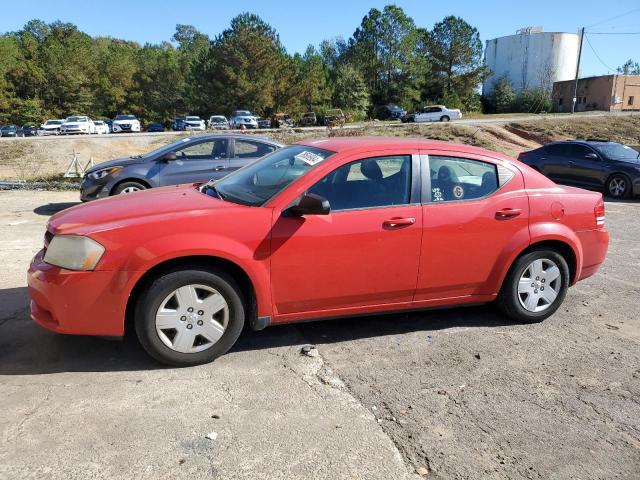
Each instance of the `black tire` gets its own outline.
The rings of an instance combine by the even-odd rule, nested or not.
[[[442,122],[448,122],[450,121],[450,117],[446,115],[442,116],[440,118],[441,123]]]
[[[235,281],[224,272],[203,270],[192,267],[185,269],[169,272],[153,280],[142,293],[136,304],[134,318],[136,334],[142,346],[150,356],[162,363],[172,366],[180,367],[197,365],[211,362],[228,351],[236,342],[243,329],[245,321],[245,307],[241,292]],[[198,284],[212,287],[223,296],[229,308],[229,320],[224,332],[218,341],[205,350],[195,353],[184,353],[173,350],[163,343],[156,330],[156,313],[164,299],[179,287],[193,284]]]
[[[610,197],[616,199],[622,199],[630,197],[631,187],[631,183],[629,179],[626,175],[620,174],[615,174],[608,178],[605,188],[605,194]],[[625,187],[621,190],[620,189],[621,182]]]
[[[117,186],[112,192],[111,195],[117,195],[125,193],[131,193],[129,192],[125,192],[125,190],[130,189],[144,190],[148,188],[147,186],[141,183],[133,181],[125,181]]]
[[[561,305],[566,295],[569,283],[570,275],[568,265],[564,257],[554,250],[541,248],[529,252],[519,257],[514,263],[510,269],[504,281],[496,302],[496,304],[503,314],[520,323],[535,323],[540,322],[552,315]],[[518,284],[521,277],[527,268],[533,261],[540,259],[548,259],[554,262],[558,267],[560,271],[561,286],[556,298],[546,309],[539,312],[533,312],[526,309],[521,304],[518,292]]]

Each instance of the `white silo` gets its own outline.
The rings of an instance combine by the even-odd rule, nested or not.
[[[505,76],[512,84],[517,93],[526,88],[540,88],[551,90],[553,82],[567,80],[575,78],[580,40],[579,34],[554,32],[543,32],[542,27],[528,27],[520,30],[515,34],[486,41],[485,61],[492,74],[486,79],[483,85],[483,96],[490,94],[496,81]]]

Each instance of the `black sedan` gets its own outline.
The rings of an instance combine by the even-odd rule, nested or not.
[[[518,159],[558,183],[598,190],[614,198],[625,198],[635,195],[640,195],[640,152],[628,146],[610,141],[594,139],[554,142],[534,150],[520,153]]]
[[[160,123],[150,123],[147,128],[147,132],[164,132],[165,130],[164,126]]]
[[[242,135],[213,135],[207,134],[184,138],[145,154],[103,162],[87,170],[81,186],[81,201],[87,201],[119,194],[126,194],[150,188],[185,183],[206,182],[212,179],[218,179],[282,147],[282,145],[266,138]]]
[[[395,120],[402,119],[407,113],[406,111],[397,105],[390,104],[376,107],[375,112],[375,118],[382,120]]]
[[[26,137],[33,136],[37,136],[38,134],[38,127],[32,124],[26,124],[22,127],[21,132],[22,130],[22,136]]]

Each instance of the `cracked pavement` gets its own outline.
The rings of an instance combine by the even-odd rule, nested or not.
[[[55,335],[35,326],[28,318],[25,270],[30,257],[40,248],[47,215],[77,199],[74,192],[21,192],[0,192],[0,259],[5,271],[0,281],[0,479],[26,478],[251,478],[388,479],[417,478],[416,468],[425,468],[427,478],[527,478],[632,479],[640,472],[640,331],[637,314],[640,295],[640,227],[636,221],[640,202],[607,203],[607,225],[612,235],[609,258],[599,274],[571,288],[562,309],[541,325],[514,325],[487,306],[279,326],[260,332],[245,332],[234,350],[212,364],[188,369],[162,368],[147,358],[133,338],[122,341]],[[321,355],[314,358],[299,355],[301,345],[315,343]],[[204,438],[216,431],[216,440]]]

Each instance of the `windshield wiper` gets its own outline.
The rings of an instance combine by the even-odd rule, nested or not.
[[[210,181],[206,183],[201,187],[201,192],[202,192],[208,195],[212,195],[208,192],[211,192],[220,199],[224,201],[226,196],[220,192],[215,188],[214,183],[213,181]]]

